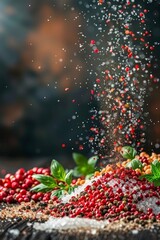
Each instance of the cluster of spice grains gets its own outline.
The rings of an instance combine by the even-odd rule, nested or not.
[[[144,98],[149,95],[149,91],[153,91],[154,88],[149,88],[150,84],[160,81],[154,75],[152,65],[156,60],[154,56],[154,51],[159,43],[151,41],[152,33],[151,34],[150,19],[151,10],[156,9],[156,5],[157,3],[153,1],[143,1],[113,0],[112,3],[110,1],[100,0],[98,6],[89,7],[92,9],[91,17],[87,16],[87,24],[91,23],[97,30],[95,35],[95,39],[90,40],[90,45],[93,50],[91,56],[97,67],[96,74],[96,78],[94,88],[90,93],[95,96],[100,103],[101,107],[101,111],[99,113],[99,117],[104,127],[100,132],[95,131],[96,127],[91,129],[97,135],[96,140],[101,149],[108,155],[109,150],[116,146],[120,145],[131,144],[137,147],[142,147],[145,140],[145,125],[147,113],[143,112]],[[155,20],[152,24],[156,24]],[[102,157],[105,156],[103,152]]]
[[[136,173],[138,173],[142,175],[149,174],[151,174],[151,162],[152,164],[155,160],[160,162],[160,154],[152,153],[151,156],[145,152],[141,152],[140,154],[135,156],[135,159],[138,159],[142,164],[142,169],[139,168],[135,169]],[[115,165],[118,167],[122,167],[126,168],[128,163],[131,162],[131,159],[128,159],[122,162],[119,161],[118,163],[114,164],[108,164],[100,171],[95,171],[94,176],[95,177],[101,176],[101,175],[105,173],[112,172],[114,171]],[[79,178],[76,184],[79,185],[83,184],[85,181]],[[119,147],[115,149],[117,150],[115,151],[120,152],[122,148],[122,147]]]
[[[58,200],[56,196],[52,197],[50,192],[43,193],[30,191],[32,187],[38,185],[39,183],[33,176],[33,174],[41,174],[51,176],[50,169],[46,168],[38,168],[36,167],[30,170],[26,171],[22,168],[17,171],[14,175],[10,174],[7,174],[4,179],[0,179],[0,201],[10,203],[20,203],[23,205],[26,201],[27,210],[29,205],[33,206],[35,202],[44,204],[44,208],[40,207],[36,208],[40,215],[40,217],[46,217],[47,214],[57,217],[61,217],[68,216],[72,218],[77,217],[93,218],[93,219],[114,221],[120,219],[135,220],[139,219],[142,220],[160,221],[160,186],[156,186],[145,179],[141,179],[140,177],[151,172],[150,165],[151,164],[156,161],[160,162],[160,155],[154,153],[150,156],[143,152],[139,155],[135,156],[141,163],[143,167],[134,170],[127,168],[128,162],[133,160],[127,160],[120,163],[108,165],[100,171],[96,171],[93,177],[89,180],[79,179],[73,180],[72,185],[80,185],[71,195],[69,194],[64,197],[68,200],[64,202],[63,198]],[[20,206],[20,212],[23,218],[23,213],[24,205],[22,210]],[[129,148],[131,147],[124,147],[123,149]],[[12,211],[8,210],[8,214]],[[30,216],[35,215],[31,213]],[[4,217],[6,212],[5,210]]]
[[[151,163],[152,163],[156,160],[158,160],[160,163],[160,154],[152,153],[152,155],[150,156],[145,152],[141,152],[140,155],[138,155],[134,158],[138,159],[139,159],[139,160],[142,164],[143,168],[142,166],[142,169],[136,168],[138,169],[135,169],[136,172],[141,174],[142,175],[147,174],[151,174]],[[122,164],[122,166],[126,167],[126,166],[131,160],[129,159],[125,161]],[[116,164],[119,166],[121,163]]]
[[[71,199],[66,203],[61,203],[55,207],[51,210],[51,214],[55,217],[62,217],[66,216],[73,217],[81,217],[97,219],[101,220],[104,219],[108,219],[109,221],[113,221],[118,220],[124,218],[128,220],[140,219],[141,220],[147,220],[149,219],[153,221],[160,220],[160,187],[155,187],[153,184],[149,183],[145,180],[140,180],[139,178],[140,174],[135,171],[131,169],[127,169],[123,167],[117,167],[117,168],[107,173],[103,173],[101,177],[93,180],[91,185],[87,185],[83,191],[79,194],[71,197]]]
[[[36,193],[30,191],[31,187],[38,184],[39,182],[35,180],[32,176],[34,174],[39,174],[50,175],[50,169],[46,168],[42,168],[34,167],[34,168],[27,171],[26,171],[22,168],[18,170],[17,170],[15,174],[8,174],[3,178],[5,179],[0,179],[0,202],[12,203],[17,202],[19,203],[24,202],[28,202],[32,200],[37,201],[42,200],[40,201],[48,202],[50,199],[51,192],[44,193],[40,192]]]

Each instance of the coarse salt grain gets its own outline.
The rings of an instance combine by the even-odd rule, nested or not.
[[[37,230],[46,231],[50,231],[53,229],[64,229],[62,230],[71,229],[82,229],[91,230],[93,235],[94,234],[96,234],[94,230],[98,229],[102,229],[109,223],[107,220],[103,221],[98,221],[93,219],[81,218],[68,218],[70,217],[56,218],[50,217],[46,222],[42,223],[37,223],[39,222],[34,223],[33,228]]]
[[[84,190],[88,185],[92,185],[93,181],[99,180],[98,179],[102,176],[98,176],[98,177],[88,180],[87,179],[83,185],[77,186],[79,187],[75,189],[74,192],[73,192],[70,194],[66,194],[66,195],[62,197],[61,201],[64,203],[67,203],[72,197],[76,197],[78,195],[83,191],[84,191]]]
[[[159,207],[156,203],[159,199],[155,197],[148,197],[150,198],[145,198],[144,200],[137,203],[137,207],[144,212],[147,213],[147,209],[150,208],[152,209],[154,214],[159,214],[160,212],[160,205]]]
[[[114,178],[106,183],[108,184],[111,188],[112,187],[114,193],[116,193],[117,189],[120,188],[125,195],[128,191],[130,195],[131,193],[133,197],[136,201],[140,195],[144,195],[145,197],[145,194],[149,193],[149,190],[146,190],[149,188],[149,184],[147,183],[145,183],[146,189],[145,191],[142,191],[138,181],[134,179],[132,179],[126,178],[125,180]],[[160,212],[160,206],[159,206],[155,203],[159,200],[158,198],[153,196],[154,197],[148,197],[143,200],[138,201],[137,205],[136,203],[138,209],[141,210],[145,213],[147,213],[147,209],[150,208],[152,208],[154,214],[159,214]],[[89,185],[92,185],[93,181],[96,181],[102,177],[103,176],[99,176],[95,178],[90,180],[86,180],[86,182],[82,185],[77,188],[72,194],[68,194],[62,198],[62,202],[64,203],[69,202],[69,201],[74,195],[75,197],[78,195]],[[136,192],[134,195],[133,192],[136,191]]]
[[[138,230],[134,229],[133,231],[132,229],[132,233],[133,235],[137,235],[138,234]]]
[[[8,232],[9,233],[11,234],[13,238],[16,237],[17,238],[19,236],[20,232],[18,229],[9,229]]]

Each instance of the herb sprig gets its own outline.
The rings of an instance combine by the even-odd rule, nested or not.
[[[86,178],[90,178],[98,168],[97,169],[96,165],[98,158],[97,156],[94,156],[88,159],[83,155],[78,153],[73,153],[73,156],[72,154],[75,163],[76,163],[77,166],[75,167],[73,171],[73,175],[76,177],[84,176]]]
[[[59,162],[55,160],[52,160],[50,168],[51,174],[51,176],[44,175],[40,174],[34,174],[33,177],[34,178],[41,183],[37,185],[32,188],[31,187],[31,191],[40,192],[52,192],[52,196],[57,196],[59,199],[63,195],[68,192],[69,194],[74,191],[75,188],[76,187],[71,185],[72,181],[72,177],[73,171],[71,170],[67,172]]]
[[[126,164],[127,169],[128,168],[131,168],[135,170],[135,169],[139,169],[142,170],[143,166],[141,162],[141,161],[138,160],[138,159],[134,159],[132,160]]]
[[[137,153],[137,151],[133,148],[129,146],[126,146],[122,147],[122,148],[120,152],[120,154],[121,154],[123,158],[128,159],[132,159],[130,160],[134,159]]]
[[[141,178],[145,178],[150,182],[154,184],[154,186],[160,186],[160,162],[157,160],[156,160],[152,163],[151,164],[151,172],[152,173],[143,175],[139,178],[143,179]]]
[[[122,146],[121,152],[120,152],[122,156],[126,159],[130,159],[131,161],[126,164],[127,169],[128,168],[131,168],[135,170],[135,169],[139,168],[141,171],[143,167],[143,165],[141,161],[135,158],[135,157],[137,153],[135,149],[129,146],[124,146],[123,148]],[[154,160],[151,164],[151,173],[149,174],[145,174],[141,176],[140,175],[140,179],[146,178],[148,181],[154,184],[154,186],[160,186],[160,162],[158,160]]]
[[[142,170],[143,166],[141,162],[142,161],[140,161],[137,159],[135,157],[137,153],[137,151],[133,148],[129,146],[124,146],[123,148],[122,146],[121,152],[120,152],[122,156],[126,159],[130,159],[131,161],[126,164],[127,169],[128,168],[130,168],[134,169],[134,170],[138,168],[138,169]]]

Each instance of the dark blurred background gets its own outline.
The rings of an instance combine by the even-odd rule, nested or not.
[[[79,46],[80,42],[79,31],[88,32],[79,13],[81,4],[75,4],[74,1],[55,1],[37,0],[33,1],[25,0],[17,0],[13,2],[8,0],[0,3],[0,79],[0,111],[1,115],[0,122],[0,151],[1,163],[0,167],[5,169],[12,168],[12,171],[20,165],[28,168],[35,165],[41,165],[50,164],[50,161],[53,157],[63,162],[68,166],[72,162],[71,157],[73,151],[90,155],[92,151],[89,145],[89,138],[93,138],[90,128],[96,123],[91,119],[93,114],[90,109],[98,109],[96,101],[92,97],[90,93],[93,83],[93,79],[90,75],[85,60],[88,56],[84,52],[80,52]]]
[[[49,165],[52,158],[55,158],[68,166],[72,165],[71,152],[82,152],[88,156],[99,150],[94,146],[89,144],[90,140],[94,138],[93,133],[89,129],[93,127],[99,127],[98,121],[93,119],[93,109],[99,111],[98,103],[93,98],[90,93],[93,87],[94,75],[89,72],[91,64],[88,54],[91,50],[86,48],[85,51],[81,51],[80,46],[84,42],[84,38],[81,43],[80,32],[84,32],[84,36],[89,36],[89,40],[95,35],[96,30],[84,22],[83,14],[89,14],[86,3],[94,1],[48,0],[18,0],[12,1],[10,0],[0,1],[0,102],[0,167],[2,175],[6,170],[12,171],[21,166],[28,168],[36,165],[40,166]],[[146,130],[148,143],[151,138],[152,147],[145,142],[147,150],[155,148],[155,144],[160,144],[160,95],[159,88],[153,86],[146,108],[154,118],[155,125]],[[160,36],[159,15],[159,11],[154,7],[150,18],[156,18],[157,25],[154,25],[152,41],[159,41]],[[158,78],[159,68],[155,67],[155,78]],[[159,151],[159,145],[156,145],[156,150]],[[149,23],[152,28],[152,21]],[[159,57],[158,51],[156,56]]]

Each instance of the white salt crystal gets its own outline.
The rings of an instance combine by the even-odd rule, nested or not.
[[[138,230],[132,230],[132,234],[135,235],[139,234],[138,233]]]
[[[18,229],[9,229],[8,231],[12,236],[17,238],[19,236],[20,232]]]
[[[53,229],[59,229],[63,230],[68,229],[82,229],[91,230],[92,235],[93,234],[96,234],[96,229],[101,229],[105,227],[109,222],[107,220],[103,221],[98,221],[93,219],[81,218],[68,218],[70,217],[56,218],[50,217],[47,222],[41,223],[37,223],[39,222],[34,223],[33,228],[37,230],[46,231],[50,231]]]
[[[155,197],[148,197],[150,198],[145,198],[144,200],[137,203],[137,207],[141,210],[146,213],[148,208],[152,208],[153,209],[153,213],[155,214],[159,214],[160,212],[160,206],[159,206],[155,203],[160,200],[159,199]]]
[[[74,195],[75,197],[83,191],[84,191],[84,190],[88,185],[92,185],[93,181],[97,181],[101,176],[98,176],[98,177],[88,180],[87,179],[83,185],[81,185],[75,189],[75,191],[70,194],[67,194],[63,196],[61,200],[62,200],[63,203],[65,203],[69,201]]]

